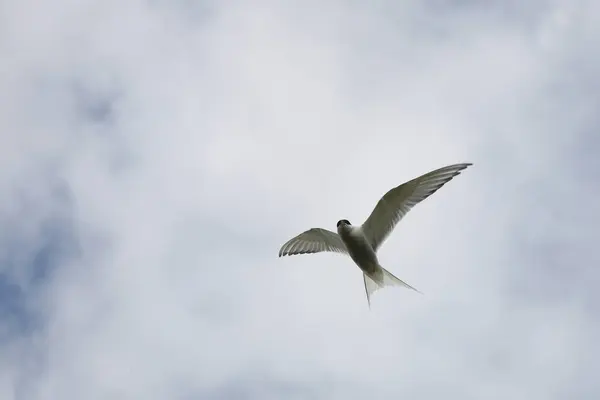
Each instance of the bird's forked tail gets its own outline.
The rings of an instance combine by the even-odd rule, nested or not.
[[[366,294],[368,302],[370,309],[370,298],[373,293],[379,289],[388,286],[402,286],[413,290],[417,292],[422,294],[420,291],[401,280],[391,273],[382,267],[381,268],[381,274],[376,281],[375,279],[363,272],[363,276]]]

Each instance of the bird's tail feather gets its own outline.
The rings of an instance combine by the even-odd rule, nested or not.
[[[417,292],[422,294],[420,291],[405,282],[401,280],[391,273],[382,267],[381,269],[383,273],[383,286],[402,286],[413,290]]]
[[[363,271],[363,277],[365,289],[369,307],[370,309],[370,299],[371,295],[381,287],[378,283],[366,274]]]
[[[391,273],[382,267],[381,266],[382,275],[379,281],[375,280],[368,275],[363,273],[364,284],[368,302],[370,309],[370,298],[373,293],[379,289],[388,286],[402,286],[413,290],[417,292],[422,294],[420,291],[401,280]]]

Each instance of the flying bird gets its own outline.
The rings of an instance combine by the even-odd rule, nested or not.
[[[376,290],[388,286],[401,286],[420,292],[385,269],[380,265],[377,255],[377,251],[401,219],[416,205],[434,193],[473,163],[462,163],[443,167],[425,174],[400,185],[390,190],[380,199],[372,212],[365,222],[359,226],[354,226],[346,219],[342,219],[337,222],[337,233],[321,228],[312,228],[287,241],[280,249],[279,256],[320,253],[325,251],[341,253],[349,256],[363,272],[363,278],[369,309],[371,305],[371,297]]]

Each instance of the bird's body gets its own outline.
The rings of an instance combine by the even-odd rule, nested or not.
[[[328,230],[320,228],[313,228],[306,231],[286,242],[280,249],[279,256],[315,253],[325,251],[337,252],[349,255],[362,271],[367,298],[370,307],[370,296],[378,289],[387,286],[402,286],[418,291],[416,289],[396,277],[380,265],[377,255],[378,249],[397,224],[412,207],[431,195],[463,170],[472,164],[466,163],[447,166],[430,172],[396,187],[387,192],[379,201],[369,217],[361,226],[352,226],[348,220],[340,220],[337,224],[337,234]]]
[[[361,228],[342,223],[337,226],[338,233],[347,250],[349,255],[362,271],[368,274],[373,274],[379,269],[379,263],[376,252],[375,252],[365,236]]]
[[[383,268],[380,264],[376,253],[364,232],[361,226],[353,226],[346,220],[340,220],[337,225],[338,234],[345,246],[349,256],[362,271],[367,298],[370,307],[370,298],[371,294],[381,287],[390,286],[403,286],[418,291]]]

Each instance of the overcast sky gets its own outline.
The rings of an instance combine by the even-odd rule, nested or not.
[[[600,266],[597,244],[600,237],[600,3],[590,0],[523,1],[423,0],[359,2],[58,0],[44,3],[28,0],[0,0],[0,397],[4,400],[187,399],[595,399],[599,398]],[[383,266],[425,294],[393,287],[376,292],[368,309],[360,271],[347,256],[324,254],[277,258],[282,243],[312,226],[331,229],[343,218],[360,225],[386,190],[431,170],[461,161],[475,164],[408,213],[378,253]]]

